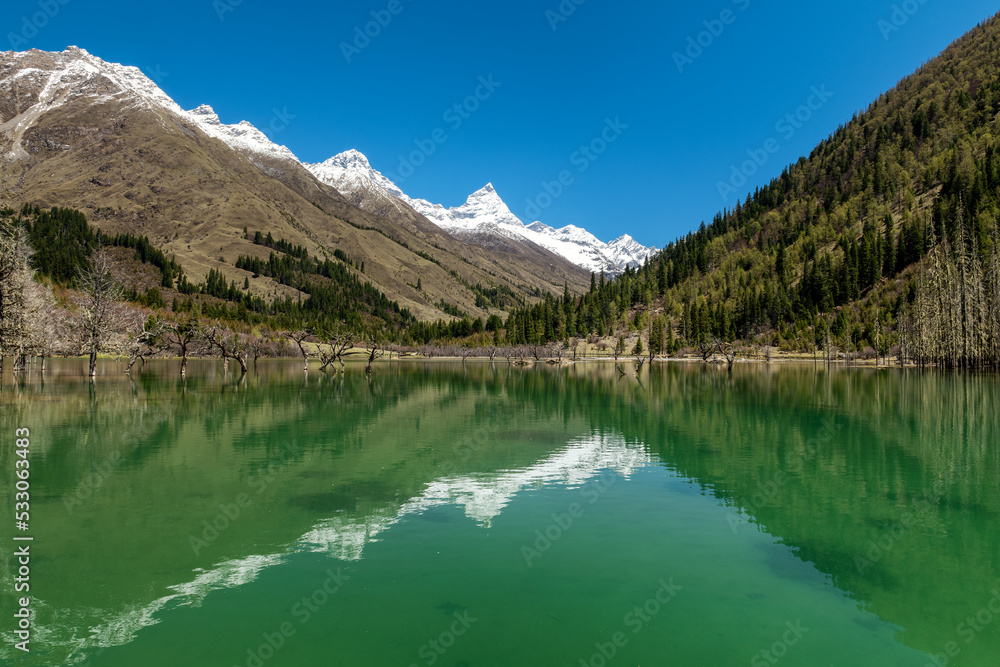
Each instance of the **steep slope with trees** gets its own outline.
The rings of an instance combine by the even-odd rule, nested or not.
[[[654,262],[615,281],[599,281],[584,298],[555,299],[515,313],[507,324],[508,336],[513,342],[642,330],[659,353],[685,345],[708,356],[721,342],[757,342],[810,353],[818,348],[885,357],[892,351],[920,363],[973,367],[1000,363],[1000,266],[997,224],[1000,219],[1000,139],[996,129],[1000,100],[1000,20],[996,16],[977,27],[880,98],[766,186],[692,233],[669,244]]]

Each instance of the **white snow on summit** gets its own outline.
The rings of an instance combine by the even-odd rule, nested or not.
[[[485,187],[469,196],[465,204],[450,210],[451,218],[457,223],[463,226],[485,224],[510,225],[515,227],[524,225],[510,210],[493,187],[492,183],[488,183]]]
[[[363,191],[370,195],[377,193],[388,195],[402,201],[452,235],[463,237],[482,235],[500,236],[536,244],[587,270],[617,275],[624,271],[627,266],[640,266],[646,258],[656,253],[656,248],[646,248],[627,235],[608,243],[602,242],[586,230],[572,225],[557,230],[538,221],[527,226],[512,212],[491,184],[470,195],[464,205],[450,208],[421,199],[411,198],[381,173],[373,169],[366,157],[356,150],[350,150],[319,164],[305,166],[320,180],[336,188],[345,195]]]
[[[336,188],[340,192],[346,194],[352,194],[361,190],[370,190],[374,188],[379,188],[400,199],[405,199],[405,195],[394,183],[377,171],[372,168],[367,158],[361,153],[355,150],[349,150],[320,163],[303,165],[321,181]]]
[[[253,125],[245,120],[233,125],[227,125],[223,124],[211,106],[203,105],[185,113],[204,131],[211,136],[219,139],[236,150],[254,153],[259,155],[297,161],[296,157],[291,150],[284,146],[280,146],[271,141],[267,136]]]
[[[265,134],[246,121],[233,125],[223,125],[211,107],[204,105],[187,112],[136,67],[107,62],[74,45],[62,52],[49,54],[35,50],[12,54],[18,61],[50,54],[54,59],[55,66],[52,70],[27,67],[17,68],[11,77],[0,80],[0,94],[8,94],[23,77],[32,77],[45,82],[35,105],[0,126],[0,130],[13,139],[13,147],[6,157],[10,160],[26,157],[20,142],[26,130],[43,114],[75,98],[90,98],[93,104],[104,103],[117,98],[125,107],[144,108],[158,115],[163,123],[167,124],[162,112],[167,112],[197,126],[208,135],[219,139],[239,152],[298,161],[291,151],[270,141]]]
[[[208,136],[219,139],[265,171],[272,173],[275,168],[258,160],[263,157],[301,164],[292,151],[271,141],[264,133],[247,121],[231,125],[223,124],[211,106],[203,105],[189,111],[183,109],[136,67],[106,62],[74,45],[59,53],[47,53],[35,50],[11,54],[16,63],[0,79],[0,94],[19,100],[37,94],[36,102],[16,116],[0,124],[0,135],[11,142],[4,158],[10,161],[28,158],[21,142],[24,135],[42,115],[72,100],[81,99],[96,105],[114,100],[123,108],[142,108],[157,116],[164,127],[176,126],[178,120],[197,127]],[[571,225],[557,230],[537,221],[527,226],[511,211],[491,184],[472,194],[462,206],[449,208],[420,199],[411,198],[386,177],[372,167],[366,157],[356,150],[349,150],[319,164],[303,164],[317,178],[347,195],[354,194],[357,199],[399,207],[401,201],[453,235],[465,238],[500,236],[536,244],[590,271],[619,275],[628,266],[637,266],[658,250],[642,246],[627,235],[605,244],[584,229]]]

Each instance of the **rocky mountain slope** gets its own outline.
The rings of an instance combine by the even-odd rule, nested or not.
[[[225,125],[208,105],[186,112],[136,68],[106,62],[74,46],[63,52],[0,52],[0,205],[18,207],[22,204],[77,207],[104,231],[141,234],[182,264],[192,280],[198,281],[214,268],[239,284],[251,277],[253,291],[265,297],[286,293],[289,289],[234,267],[239,255],[267,256],[267,250],[248,241],[245,232],[261,231],[305,247],[316,256],[329,256],[337,249],[365,265],[364,278],[422,319],[442,318],[441,302],[479,316],[486,312],[476,306],[476,287],[503,287],[522,300],[546,291],[561,292],[564,283],[580,292],[590,279],[586,272],[550,252],[510,253],[460,241],[412,210],[362,208],[308,171],[287,148],[275,144],[249,123]]]

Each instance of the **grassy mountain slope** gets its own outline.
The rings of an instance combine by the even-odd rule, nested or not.
[[[252,275],[234,267],[241,254],[255,254],[265,260],[269,254],[246,240],[244,230],[269,232],[324,258],[338,249],[365,265],[364,278],[422,319],[445,317],[438,304],[447,302],[470,314],[485,315],[471,286],[505,286],[523,300],[544,291],[560,291],[565,281],[575,289],[583,289],[588,274],[565,262],[538,263],[523,261],[457,241],[420,216],[405,220],[389,220],[353,207],[335,190],[317,181],[298,163],[243,155],[161,108],[132,104],[110,81],[100,82],[38,114],[23,134],[15,127],[41,98],[40,77],[16,75],[24,63],[0,53],[0,154],[0,204],[19,210],[22,203],[77,208],[105,232],[143,235],[182,264],[194,283],[204,279],[213,268],[239,284]],[[251,278],[254,294],[268,298],[290,292],[267,278]],[[54,68],[56,54],[31,52],[30,66],[43,71]],[[24,155],[9,157],[18,143]]]

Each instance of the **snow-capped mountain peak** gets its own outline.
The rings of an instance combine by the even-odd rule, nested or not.
[[[631,265],[636,267],[641,265],[647,260],[651,260],[658,250],[655,248],[646,248],[629,235],[626,234],[608,243],[608,247],[612,257],[616,260],[621,261],[628,261]]]
[[[248,121],[244,120],[232,125],[223,124],[218,115],[211,106],[204,104],[192,110],[183,113],[209,135],[219,139],[231,147],[242,152],[247,152],[263,156],[288,160],[298,162],[296,156],[285,146],[274,143],[262,132]]]
[[[137,67],[107,62],[76,46],[69,46],[65,51],[53,53],[34,50],[12,54],[19,64],[10,77],[0,81],[0,85],[14,95],[21,84],[38,85],[38,101],[19,115],[12,149],[7,159],[19,159],[25,156],[19,140],[39,116],[73,99],[84,99],[96,105],[114,100],[132,107],[144,108],[160,117],[165,126],[170,125],[164,112],[196,126],[210,136],[217,138],[240,152],[299,161],[288,148],[274,143],[262,132],[245,120],[235,125],[224,125],[210,105],[203,105],[191,111],[184,110]],[[21,76],[31,76],[31,81],[19,82]]]
[[[354,149],[350,149],[333,157],[322,164],[330,166],[337,166],[344,169],[352,169],[369,170],[373,171],[369,161],[365,155]]]
[[[394,183],[372,167],[366,156],[357,150],[351,149],[332,157],[321,163],[303,165],[321,181],[332,186],[345,195],[355,195],[360,193],[369,192],[374,195],[385,194],[405,201],[406,196]]]
[[[466,203],[461,206],[451,209],[451,217],[461,224],[471,221],[476,225],[489,224],[511,225],[516,228],[523,227],[523,223],[513,214],[493,187],[492,182],[488,184],[468,197]]]
[[[189,113],[199,118],[200,122],[201,122],[213,125],[222,125],[219,117],[211,106],[204,104],[188,112]]]
[[[374,197],[389,196],[403,202],[451,234],[470,240],[499,236],[532,243],[554,253],[587,270],[615,275],[624,271],[627,266],[640,266],[647,256],[656,252],[656,248],[646,248],[626,235],[607,245],[585,229],[571,224],[557,230],[539,221],[527,226],[510,210],[491,182],[471,194],[461,206],[450,208],[406,195],[395,184],[373,168],[366,157],[356,150],[348,150],[322,163],[305,166],[320,180],[335,187],[343,193],[356,196],[363,191]]]

